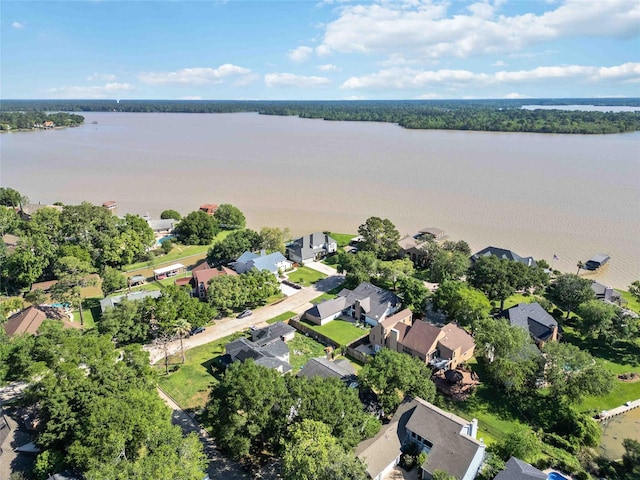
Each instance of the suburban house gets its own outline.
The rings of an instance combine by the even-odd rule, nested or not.
[[[132,292],[127,294],[109,297],[100,300],[100,304],[101,312],[103,313],[107,310],[114,307],[118,304],[122,302],[122,300],[133,301],[139,301],[144,299],[148,297],[155,298],[159,298],[162,294],[162,292],[158,290],[154,290],[152,291],[140,291]]]
[[[34,283],[31,285],[30,292],[33,292],[37,290],[41,290],[46,293],[49,293],[52,287],[56,285],[58,282],[58,280],[49,280],[51,281],[46,281]]]
[[[558,340],[558,323],[538,302],[532,303],[521,303],[503,312],[502,316],[509,320],[511,325],[516,325],[526,329],[539,347],[542,348],[545,342]]]
[[[286,246],[287,257],[293,262],[300,264],[316,261],[323,258],[328,255],[337,251],[337,242],[327,234],[318,232],[298,238]]]
[[[278,341],[282,341],[287,342],[293,339],[295,335],[296,329],[286,323],[280,321],[260,329],[253,330],[251,341],[260,346],[265,346]]]
[[[489,246],[471,256],[471,261],[474,262],[480,258],[486,256],[495,256],[502,259],[507,259],[512,261],[516,261],[524,264],[528,266],[535,267],[537,265],[533,257],[522,257],[514,252],[510,250]]]
[[[230,264],[235,271],[241,274],[249,271],[255,268],[261,271],[266,270],[274,274],[288,270],[292,268],[292,262],[286,259],[281,252],[276,252],[268,254],[263,250],[258,254],[251,252],[245,252],[234,262]]]
[[[504,469],[498,473],[494,480],[547,480],[547,474],[527,463],[515,457],[511,457],[506,463]]]
[[[369,339],[376,352],[381,348],[386,347],[398,352],[403,352],[419,358],[424,362],[439,369],[454,369],[460,364],[470,359],[474,355],[475,344],[472,336],[454,323],[450,323],[441,328],[421,320],[411,321],[412,313],[408,308],[382,321],[370,331]]]
[[[401,305],[399,297],[392,293],[367,282],[362,282],[355,290],[344,289],[338,293],[336,298],[327,300],[316,305],[305,312],[304,317],[313,323],[319,325],[323,325],[341,316],[345,316],[360,322],[375,326],[380,322],[397,311]]]
[[[444,230],[433,227],[427,227],[412,235],[408,235],[400,239],[398,242],[399,249],[398,254],[401,258],[408,257],[415,265],[422,265],[424,256],[421,247],[429,240],[442,241],[446,236]]]
[[[53,208],[62,213],[63,207],[58,205],[49,205],[38,203],[39,204],[27,203],[29,204],[20,205],[18,212],[22,220],[29,221],[34,213],[43,208]]]
[[[174,219],[147,219],[147,222],[152,230],[153,230],[154,234],[159,235],[167,234],[171,233],[174,229],[178,221]]]
[[[238,361],[243,362],[251,358],[256,364],[277,370],[281,374],[289,373],[293,368],[289,362],[289,349],[285,342],[279,339],[266,345],[261,346],[245,338],[241,338],[228,343],[225,348],[226,354],[222,359],[222,363],[227,364]]]
[[[332,361],[324,357],[318,358],[311,358],[301,369],[297,374],[298,378],[303,376],[309,378],[318,377],[329,378],[331,377],[338,378],[346,383],[350,383],[356,380],[356,370],[348,359],[341,359]]]
[[[47,315],[42,311],[37,308],[32,306],[17,313],[9,318],[3,325],[3,326],[8,337],[12,337],[16,335],[25,334],[30,334],[35,335],[42,324],[47,318]],[[67,319],[62,319],[61,322],[65,328],[82,328],[80,324],[72,322]]]
[[[420,468],[420,479],[431,479],[435,471],[440,470],[461,480],[472,480],[476,476],[485,456],[485,445],[477,439],[477,419],[469,422],[451,413],[445,411],[419,398],[406,400],[401,404],[390,423],[382,428],[376,436],[360,443],[357,447],[355,453],[366,465],[369,476],[374,480],[381,480],[399,463],[402,448],[410,443],[414,443],[428,456]]]
[[[610,302],[616,303],[620,301],[622,297],[620,293],[613,289],[613,287],[607,286],[596,281],[592,281],[591,287],[594,292],[597,299],[605,301]]]
[[[207,293],[209,286],[209,281],[213,278],[220,276],[229,275],[236,276],[236,272],[224,266],[215,268],[210,267],[208,263],[205,260],[204,262],[191,270],[192,278],[188,281],[193,290],[193,296],[196,296],[203,301],[207,299]]]

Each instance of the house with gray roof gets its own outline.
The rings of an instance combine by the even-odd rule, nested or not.
[[[360,443],[356,449],[356,456],[366,464],[368,474],[374,480],[382,480],[399,462],[402,448],[411,443],[416,444],[420,450],[428,455],[421,467],[421,478],[429,480],[438,469],[461,480],[472,480],[476,476],[485,456],[485,444],[476,438],[477,432],[477,420],[467,421],[451,413],[445,411],[419,398],[405,400],[398,409],[391,422],[382,428],[376,436]]]
[[[251,252],[244,252],[236,261],[231,263],[232,268],[239,274],[245,273],[255,268],[261,271],[265,270],[277,275],[279,271],[285,271],[292,268],[292,262],[286,259],[281,252],[275,252],[267,255],[263,249],[259,254]]]
[[[260,346],[264,346],[278,341],[282,341],[286,342],[293,339],[296,331],[296,329],[286,323],[280,321],[260,329],[252,330],[252,341]]]
[[[526,329],[541,349],[545,342],[558,340],[558,323],[538,302],[533,303],[521,303],[503,312],[502,316],[508,320],[511,325],[516,325]]]
[[[147,222],[152,230],[153,230],[155,234],[159,234],[172,233],[178,221],[174,219],[147,219]]]
[[[486,256],[495,256],[501,259],[506,259],[519,262],[531,267],[538,266],[533,258],[534,257],[522,257],[513,251],[497,247],[489,246],[471,256],[471,261],[474,262],[480,258]]]
[[[122,300],[135,301],[139,301],[144,299],[148,297],[155,298],[159,298],[162,294],[162,292],[158,290],[151,291],[140,291],[132,292],[127,294],[109,297],[104,299],[100,300],[100,305],[101,311],[103,314],[106,310],[114,307],[118,304],[122,302]]]
[[[229,343],[224,347],[231,363],[238,361],[243,362],[251,358],[257,364],[274,369],[283,374],[291,372],[292,367],[289,362],[289,349],[285,342],[279,339],[263,346],[253,342],[245,338],[240,338]]]
[[[591,287],[594,292],[597,299],[602,300],[606,302],[619,302],[622,298],[620,293],[613,289],[613,287],[607,286],[596,281],[592,281]]]
[[[362,282],[355,290],[344,289],[333,299],[325,300],[305,312],[304,317],[308,320],[318,325],[323,325],[337,318],[342,315],[370,325],[375,326],[381,321],[398,311],[401,305],[400,299],[394,293],[378,287],[368,282]]]
[[[494,480],[547,480],[547,475],[538,469],[527,463],[515,457],[511,457],[505,464],[505,469],[498,473]]]
[[[301,377],[303,376],[309,378],[318,377],[329,378],[331,377],[338,378],[348,383],[356,380],[356,370],[348,359],[341,359],[333,361],[323,357],[309,359],[296,376]]]
[[[291,261],[302,264],[319,260],[332,253],[337,252],[337,242],[327,234],[316,232],[299,238],[287,245],[286,250],[287,256]]]

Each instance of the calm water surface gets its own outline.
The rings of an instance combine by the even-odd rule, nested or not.
[[[616,460],[622,458],[625,451],[622,445],[623,440],[628,438],[640,441],[640,409],[635,409],[621,415],[614,417],[603,425],[603,433],[600,446],[600,453],[609,458]]]
[[[575,264],[600,252],[608,253],[613,259],[596,277],[621,289],[640,276],[640,133],[599,136],[409,130],[390,124],[355,122],[333,122],[251,114],[187,114],[87,113],[85,126],[53,131],[0,134],[2,159],[0,183],[18,189],[33,201],[75,203],[85,200],[95,203],[116,199],[120,212],[159,214],[163,209],[174,208],[186,214],[204,203],[232,203],[244,211],[251,227],[273,226],[290,227],[295,235],[320,230],[352,232],[369,216],[389,217],[404,235],[430,225],[446,230],[452,239],[466,239],[475,250],[490,245],[510,248],[520,254],[550,260],[556,254],[555,269],[575,271]]]

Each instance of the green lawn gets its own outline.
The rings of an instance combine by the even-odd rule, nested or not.
[[[311,300],[312,305],[313,304],[317,304],[323,302],[323,301],[335,298],[337,296],[336,294],[328,293],[324,293]]]
[[[323,326],[318,326],[309,322],[303,321],[309,327],[335,341],[340,345],[347,345],[364,335],[368,334],[368,329],[362,329],[347,321],[336,319]]]
[[[339,247],[343,247],[349,245],[350,240],[358,235],[356,234],[349,234],[339,233],[329,232],[329,236],[335,240],[338,244]]]
[[[308,286],[315,283],[319,280],[326,278],[326,275],[322,273],[312,269],[308,267],[298,267],[294,272],[287,273],[288,279],[292,282],[305,286]]]
[[[297,332],[296,332],[293,339],[288,343],[290,354],[290,363],[293,367],[292,374],[296,374],[299,370],[309,359],[313,358],[322,357],[326,355],[323,345],[309,337],[307,337]]]
[[[231,341],[247,335],[243,333],[237,333],[211,343],[193,348],[186,351],[186,363],[182,366],[180,353],[170,357],[171,368],[178,367],[178,369],[167,376],[165,373],[164,360],[159,361],[156,368],[160,375],[158,380],[159,386],[175,399],[182,408],[189,409],[197,409],[205,406],[211,389],[219,380],[214,376],[217,372],[213,364],[215,359],[225,353],[225,345]]]
[[[640,314],[640,301],[634,297],[631,293],[627,292],[628,291],[617,290],[622,296],[623,299],[627,301],[626,308],[627,308],[636,312]]]
[[[83,299],[83,308],[84,328],[87,329],[94,328],[96,325],[96,319],[98,319],[100,314],[100,309],[99,302],[102,297],[92,297]],[[72,312],[74,317],[74,321],[80,323],[80,318],[79,309]]]
[[[515,293],[517,294],[512,295],[505,300],[504,309],[508,309],[520,303],[532,303],[536,301],[535,297],[531,295],[524,295],[520,293]],[[499,308],[499,301],[498,306]]]
[[[271,324],[279,322],[288,320],[296,316],[296,312],[288,311],[281,314],[266,321],[267,324]]]

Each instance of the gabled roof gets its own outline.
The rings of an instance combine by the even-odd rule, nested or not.
[[[259,257],[260,255],[249,251],[245,251],[236,261],[236,263],[246,263],[251,260]]]
[[[515,457],[511,457],[505,464],[505,469],[498,473],[494,480],[546,480],[548,475],[529,464]]]
[[[6,332],[9,337],[25,333],[35,334],[42,323],[46,319],[46,315],[41,311],[34,307],[30,307],[14,315],[8,319],[4,326]]]
[[[33,283],[31,287],[30,292],[33,292],[38,289],[42,290],[46,292],[52,288],[50,287],[52,287],[58,283],[58,280],[51,280],[49,281],[45,281],[41,282]]]
[[[506,259],[519,262],[529,266],[535,267],[537,265],[533,257],[522,257],[514,252],[513,251],[497,247],[490,246],[472,255],[471,260],[475,261],[484,256],[495,256],[502,259]]]
[[[536,339],[544,341],[551,337],[554,331],[558,326],[557,322],[538,302],[532,303],[521,303],[505,311],[502,315],[509,320],[510,324],[519,326],[528,330],[532,336]]]
[[[454,350],[460,347],[462,352],[467,352],[475,347],[475,343],[473,337],[463,329],[454,323],[450,323],[441,328],[442,334],[438,340],[438,342],[450,350]]]
[[[441,334],[440,328],[421,320],[416,320],[402,340],[402,344],[415,352],[417,352],[426,356],[432,352],[435,351],[438,339]]]
[[[365,311],[367,316],[376,320],[382,319],[390,306],[394,307],[400,303],[400,299],[394,293],[378,287],[368,282],[363,282],[352,291],[344,289],[337,295],[342,296],[344,292],[349,292],[346,296],[346,301],[347,305],[352,305],[359,301],[361,306]]]
[[[328,235],[321,232],[316,232],[302,237],[295,240],[287,246],[287,250],[292,252],[304,260],[314,258],[317,252],[327,251],[327,245],[337,242]]]
[[[390,328],[400,321],[408,317],[412,317],[412,310],[406,308],[394,314],[379,322],[384,328]]]
[[[330,361],[323,357],[319,358],[312,358],[303,366],[297,375],[299,377],[304,376],[309,378],[316,377],[321,377],[326,378],[330,377],[343,378],[352,376],[356,374],[356,371],[352,364],[347,359],[342,359],[334,361]]]
[[[249,263],[253,262],[253,268],[263,271],[263,270],[267,270],[273,273],[278,272],[278,264],[282,262],[287,260],[281,252],[277,251],[270,254],[262,256],[255,258]]]
[[[402,238],[397,242],[400,248],[405,251],[414,248],[423,243],[424,243],[424,241],[420,241],[415,238],[412,236],[406,236]]]
[[[322,319],[328,317],[344,310],[347,306],[346,298],[342,296],[338,296],[338,297],[331,299],[326,300],[315,305],[307,311],[308,314],[314,317]]]
[[[257,364],[276,369],[284,373],[288,372],[293,368],[290,364],[276,357],[284,357],[289,353],[289,349],[283,341],[279,340],[263,347],[245,338],[240,338],[229,343],[225,347],[226,352],[233,359],[243,362],[249,359],[253,359]]]
[[[205,290],[208,289],[208,284],[211,279],[215,277],[227,275],[237,276],[236,272],[228,268],[224,267],[220,267],[218,268],[214,268],[202,269],[191,272],[195,278],[196,282],[196,286],[203,282],[205,286]]]
[[[469,435],[469,422],[449,412],[443,410],[421,399],[417,398],[413,400],[415,406],[405,427],[421,436],[432,445],[426,461],[421,467],[432,475],[437,470],[442,470],[458,478],[463,478],[472,462],[477,451],[484,446],[480,441]]]
[[[154,220],[148,219],[147,222],[152,230],[157,231],[161,231],[165,230],[169,231],[173,230],[177,221],[173,219],[158,219]]]
[[[252,341],[257,344],[263,346],[281,339],[286,336],[296,331],[295,328],[281,321],[282,322],[277,322],[261,329],[257,330],[252,333]]]
[[[132,292],[127,294],[110,297],[100,300],[100,305],[102,313],[107,309],[112,308],[116,305],[120,303],[124,299],[131,301],[138,301],[142,300],[147,297],[157,298],[161,296],[162,292],[158,290],[154,290],[150,291],[138,291]]]

